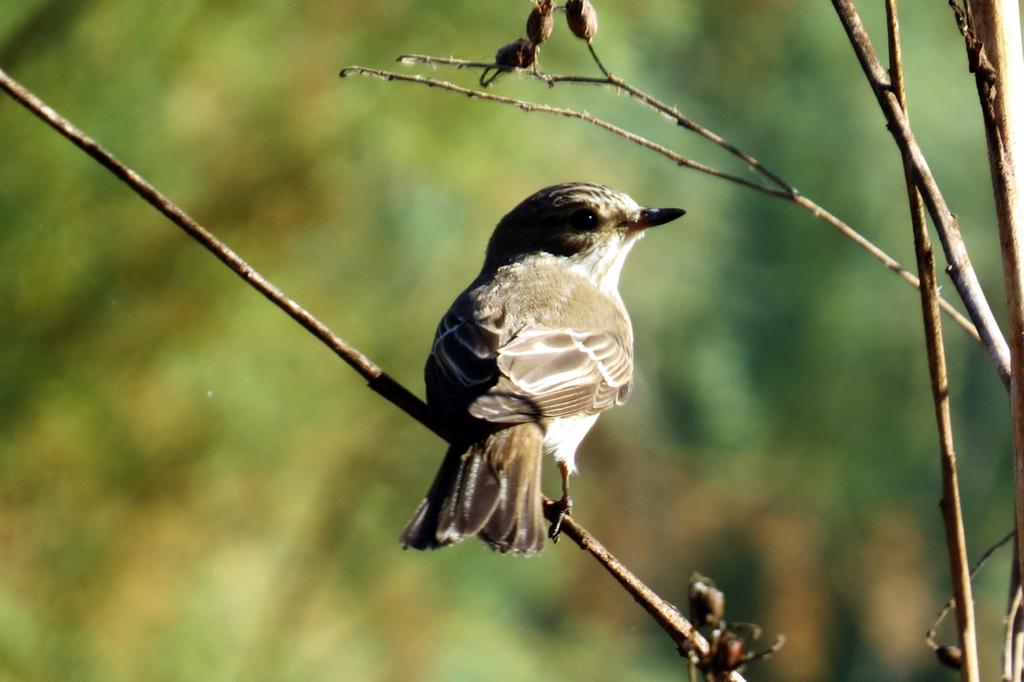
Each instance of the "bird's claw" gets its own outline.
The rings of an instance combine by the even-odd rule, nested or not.
[[[571,513],[572,505],[572,499],[566,494],[560,499],[553,502],[551,506],[557,516],[550,526],[548,533],[549,537],[553,543],[557,543],[561,530],[564,518]]]

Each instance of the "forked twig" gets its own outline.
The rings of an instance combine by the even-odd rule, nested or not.
[[[755,158],[681,112],[675,107],[632,85],[621,78],[611,75],[601,78],[593,77],[545,73],[528,70],[522,70],[524,74],[543,81],[552,87],[556,84],[562,83],[606,86],[626,93],[631,97],[665,116],[674,123],[707,139],[728,152],[774,183],[778,188],[789,194],[799,194],[797,189],[767,168]],[[404,54],[397,57],[397,62],[408,65],[418,64],[454,66],[459,69],[494,67],[489,63],[459,59],[451,57],[443,58],[417,54]]]
[[[995,553],[1013,539],[1016,532],[1011,530],[983,552],[971,566],[969,573],[970,579],[973,581]],[[955,597],[951,597],[938,613],[926,634],[926,642],[931,649],[936,650],[941,646],[936,639],[938,629],[949,612],[955,608]]]
[[[100,163],[131,189],[214,255],[245,281],[322,342],[367,380],[369,387],[440,437],[447,440],[445,429],[432,415],[425,403],[388,375],[364,354],[331,332],[329,328],[272,284],[225,244],[140,176],[7,74],[0,68],[0,88],[48,125]],[[673,606],[659,596],[631,572],[582,526],[568,515],[562,522],[562,532],[602,565],[677,643],[687,642],[705,656],[709,650],[709,643]],[[729,679],[742,682],[743,678],[739,673],[731,673]]]
[[[355,75],[377,78],[383,80],[415,83],[464,95],[472,99],[484,100],[513,106],[527,112],[538,112],[581,120],[587,123],[604,129],[629,141],[651,150],[681,166],[730,181],[770,195],[779,196],[787,196],[784,191],[772,188],[714,168],[687,158],[655,142],[588,113],[567,108],[535,103],[460,86],[452,83],[418,75],[403,74],[374,68],[358,66],[350,66],[342,69],[339,74],[342,78]]]

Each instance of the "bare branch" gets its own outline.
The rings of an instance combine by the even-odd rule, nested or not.
[[[434,421],[422,401],[394,380],[360,351],[332,333],[325,325],[294,301],[286,296],[231,249],[136,173],[0,69],[0,88],[30,111],[105,167],[146,201],[197,241],[249,284],[330,348],[337,355],[367,380],[369,387],[408,413],[442,438],[446,437],[442,427]]]
[[[805,209],[818,218],[831,225],[842,234],[856,243],[884,264],[886,268],[895,273],[915,288],[920,288],[920,282],[917,276],[910,272],[883,250],[832,213],[804,195],[798,194],[792,197],[791,201]],[[941,309],[973,338],[981,344],[982,340],[978,333],[976,326],[947,301],[940,297],[938,302]]]
[[[851,0],[833,0],[834,6],[888,123],[888,127],[908,164],[930,215],[939,235],[948,264],[947,270],[967,308],[969,316],[976,326],[993,365],[1008,390],[1010,385],[1010,353],[973,268],[955,216],[949,209],[924,156],[911,130],[890,82]]]
[[[1019,533],[1024,526],[1024,360],[1024,211],[1024,201],[1020,184],[1024,179],[1024,61],[1018,0],[967,0],[967,13],[962,13],[955,2],[950,2],[958,16],[958,24],[964,36],[970,70],[974,73],[986,136],[991,181],[999,231],[1011,348],[1012,368],[1010,412],[1014,452],[1016,526]],[[1024,575],[1024,555],[1017,551],[1018,576]],[[1014,669],[1019,670],[1022,664],[1019,650],[1014,647]]]
[[[59,133],[96,160],[141,197],[208,250],[244,280],[326,345],[368,381],[370,388],[446,441],[446,430],[434,417],[425,403],[385,373],[364,354],[332,333],[329,328],[274,286],[225,244],[130,168],[120,161],[28,90],[0,68],[0,88]],[[562,532],[602,565],[670,636],[677,645],[686,642],[704,655],[709,651],[709,643],[674,607],[659,596],[631,572],[582,526],[567,515],[563,520]],[[735,672],[728,675],[731,681],[742,682],[744,677]]]
[[[971,566],[969,575],[973,581],[995,553],[997,551],[1014,539],[1017,531],[1011,530],[983,552]],[[951,597],[939,612],[926,634],[926,641],[929,647],[934,650],[940,646],[936,640],[938,629],[944,620],[949,611],[955,608],[955,598]]]
[[[342,69],[338,75],[343,78],[353,75],[377,78],[387,81],[399,81],[419,84],[427,87],[436,88],[464,95],[470,98],[513,106],[527,112],[540,112],[580,120],[608,131],[625,139],[655,152],[679,165],[775,196],[786,196],[786,193],[716,169],[687,158],[661,145],[606,121],[584,112],[566,108],[540,104],[463,87],[452,83],[418,75],[409,75],[362,66],[350,66]]]
[[[582,549],[589,552],[602,563],[623,587],[651,616],[679,646],[688,644],[694,648],[700,657],[706,657],[710,652],[710,644],[678,610],[675,606],[665,601],[641,581],[585,529],[568,516],[562,520],[561,532],[569,537]],[[553,522],[558,519],[558,510],[550,505],[545,505],[545,512],[548,519]]]
[[[919,277],[926,345],[940,449],[940,462],[942,477],[942,495],[940,503],[945,532],[950,574],[956,608],[959,645],[962,653],[961,678],[966,682],[974,682],[979,679],[978,657],[971,580],[968,567],[965,535],[960,501],[945,354],[939,309],[933,249],[928,234],[923,203],[916,185],[910,157],[904,154],[903,162]],[[909,117],[904,86],[901,48],[896,0],[886,0],[886,8],[892,90],[905,117]]]
[[[543,81],[552,87],[558,83],[568,83],[603,86],[607,86],[626,93],[631,97],[664,115],[678,125],[707,139],[746,163],[753,169],[773,182],[778,188],[791,195],[799,194],[796,188],[771,171],[750,155],[682,113],[677,108],[662,101],[613,74],[602,78],[593,77],[543,73],[523,70],[526,74]],[[461,69],[466,68],[493,68],[494,64],[451,58],[441,58],[417,54],[403,54],[396,60],[403,64],[448,65]]]

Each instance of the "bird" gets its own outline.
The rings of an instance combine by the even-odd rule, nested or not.
[[[679,208],[644,208],[628,195],[599,184],[575,182],[549,186],[527,197],[501,219],[489,239],[481,272],[452,304],[439,323],[424,370],[428,406],[450,435],[450,446],[430,488],[401,535],[401,547],[421,550],[441,548],[475,535],[494,550],[529,556],[541,551],[548,536],[556,542],[563,518],[572,510],[568,479],[576,470],[576,450],[601,413],[625,402],[631,392],[633,369],[633,335],[631,321],[617,287],[626,257],[648,228],[668,223],[686,214]],[[562,496],[556,503],[557,520],[545,529],[541,476],[543,455],[554,456],[562,477]]]

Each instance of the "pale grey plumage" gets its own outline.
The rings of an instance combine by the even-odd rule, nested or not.
[[[621,302],[601,292],[583,275],[565,271],[553,256],[540,256],[501,267],[490,277],[462,294],[442,321],[426,371],[428,402],[447,422],[470,416],[492,422],[509,423],[600,412],[626,397],[632,373],[632,336],[629,318]]]

